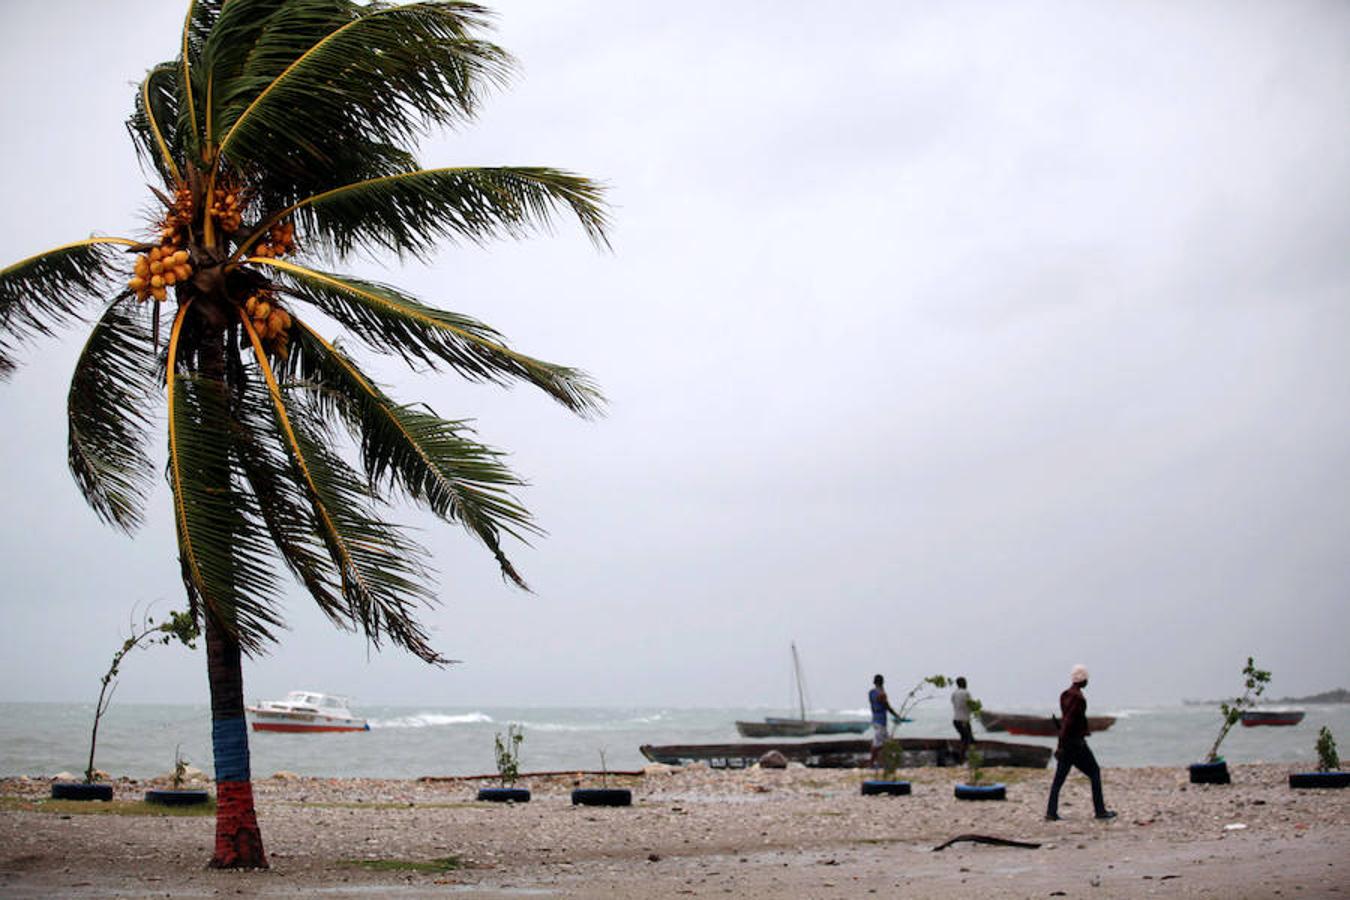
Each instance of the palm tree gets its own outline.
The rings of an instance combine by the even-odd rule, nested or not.
[[[347,0],[192,0],[185,17],[179,57],[151,68],[139,87],[128,126],[142,159],[163,184],[151,189],[162,209],[148,238],[100,236],[61,246],[0,270],[0,374],[13,369],[17,347],[95,309],[96,319],[75,367],[68,398],[70,468],[86,501],[105,522],[129,532],[139,526],[155,471],[147,446],[157,397],[167,398],[167,467],[182,575],[192,613],[203,624],[211,695],[218,806],[214,867],[267,866],[252,801],[240,655],[258,653],[274,638],[283,563],[335,624],[364,633],[375,647],[387,640],[434,664],[444,663],[415,616],[431,600],[426,553],[385,518],[385,504],[404,497],[466,529],[486,546],[508,581],[525,586],[502,547],[505,534],[524,540],[539,529],[510,491],[521,483],[467,424],[391,398],[340,344],[326,338],[302,316],[315,309],[368,348],[484,383],[528,382],[581,416],[596,413],[603,399],[584,373],[520,354],[484,323],[425,304],[393,287],[295,261],[302,250],[339,262],[362,250],[423,257],[442,241],[516,237],[570,214],[597,244],[606,244],[602,189],[586,178],[549,168],[421,168],[412,152],[425,130],[472,119],[486,88],[501,84],[513,65],[505,51],[482,38],[490,16],[483,7],[455,0],[395,4]],[[333,444],[343,431],[353,441],[352,463]],[[167,303],[165,339],[161,348],[160,310]]]

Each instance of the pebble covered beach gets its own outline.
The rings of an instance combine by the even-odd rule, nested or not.
[[[1350,791],[1292,791],[1286,778],[1298,765],[1234,765],[1232,786],[1189,786],[1185,768],[1106,769],[1106,797],[1119,817],[1106,823],[1093,819],[1086,781],[1075,774],[1064,789],[1060,823],[1042,820],[1050,771],[994,768],[984,774],[1009,786],[1004,802],[966,802],[952,796],[965,769],[915,769],[900,773],[914,788],[908,797],[862,797],[860,771],[790,768],[715,771],[702,766],[649,766],[641,776],[610,777],[608,784],[633,790],[633,807],[609,809],[571,805],[573,787],[600,787],[600,775],[555,775],[522,779],[533,795],[529,804],[480,804],[474,795],[487,782],[463,779],[335,779],[279,775],[255,781],[258,815],[272,868],[252,873],[207,870],[214,825],[211,818],[88,814],[53,809],[45,779],[13,778],[0,781],[0,892],[7,896],[215,895],[294,896],[332,893],[363,896],[822,897],[864,894],[923,897],[1350,897]],[[933,848],[955,837],[972,834],[1038,844],[1036,848],[996,846],[963,840],[938,853]],[[116,781],[117,800],[137,800],[156,781]]]

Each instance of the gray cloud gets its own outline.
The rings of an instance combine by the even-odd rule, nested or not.
[[[296,593],[284,646],[248,669],[250,695],[308,685],[380,700],[426,703],[782,703],[788,640],[800,642],[821,704],[857,707],[873,670],[900,684],[935,670],[962,670],[993,704],[1052,698],[1072,662],[1093,663],[1099,704],[1166,700],[1228,691],[1249,652],[1275,670],[1277,694],[1350,683],[1338,629],[1350,580],[1344,549],[1350,534],[1348,318],[1350,9],[1341,4],[845,4],[696,4],[679,8],[579,0],[562,4],[502,3],[499,39],[522,59],[522,74],[471,130],[426,142],[425,161],[559,164],[609,181],[615,203],[614,254],[595,254],[573,229],[519,245],[447,249],[429,266],[362,268],[499,327],[522,349],[594,371],[613,401],[608,419],[585,424],[526,391],[503,392],[376,366],[399,397],[477,419],[484,439],[507,448],[532,485],[522,496],[552,534],[516,559],[538,593],[526,596],[500,585],[490,560],[461,535],[407,512],[437,556],[445,605],[430,615],[441,648],[469,664],[443,674],[336,632]],[[0,389],[0,492],[9,514],[0,525],[0,603],[12,627],[0,663],[5,698],[83,698],[133,601],[180,602],[164,489],[146,533],[132,541],[103,530],[81,505],[63,467],[63,396],[78,337],[34,349],[26,369]],[[134,78],[172,50],[179,4],[146,0],[57,16],[36,1],[7,4],[4,17],[5,119],[29,124],[0,134],[7,213],[0,231],[6,261],[96,230],[133,230],[147,193],[120,128]],[[200,659],[163,653],[127,674],[124,696],[201,700]],[[57,626],[75,651],[57,656],[42,636]],[[87,61],[53,71],[55,52]]]

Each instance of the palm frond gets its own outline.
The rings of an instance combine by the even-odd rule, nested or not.
[[[294,212],[305,240],[332,248],[340,257],[358,248],[392,251],[425,258],[442,240],[464,239],[477,243],[499,237],[521,237],[533,230],[549,230],[560,210],[573,213],[593,243],[608,247],[603,187],[579,175],[545,167],[459,167],[402,172],[346,185],[308,198],[275,215],[276,220]]]
[[[283,173],[305,184],[315,184],[315,175],[324,172],[330,159],[347,145],[383,144],[410,147],[426,126],[455,124],[474,115],[485,86],[503,82],[511,63],[505,51],[473,36],[487,24],[484,8],[464,2],[423,2],[399,5],[345,3],[348,19],[316,40],[311,29],[277,29],[266,34],[267,45],[238,76],[240,88],[229,91],[229,101],[217,111],[220,161],[238,170]],[[306,9],[310,0],[300,0],[295,8]],[[278,62],[288,62],[280,72],[275,72]],[[232,12],[227,4],[221,23]]]
[[[183,579],[193,612],[199,616],[205,608],[236,635],[243,649],[257,653],[281,623],[273,610],[279,598],[265,532],[250,521],[244,496],[230,461],[229,403],[223,382],[179,371],[182,328],[192,306],[191,301],[180,306],[170,336],[168,355],[168,475],[172,492]]]
[[[538,360],[509,349],[494,330],[470,318],[430,307],[388,286],[307,268],[282,260],[251,257],[247,262],[275,270],[279,285],[287,292],[317,307],[377,350],[396,353],[411,363],[422,363],[436,369],[442,362],[472,380],[504,384],[516,379],[534,385],[577,414],[584,416],[598,414],[604,402],[599,390],[582,371]]]
[[[182,30],[179,56],[174,63],[179,72],[178,84],[179,94],[178,110],[179,114],[178,126],[184,137],[185,145],[193,159],[201,159],[203,124],[200,119],[198,97],[204,97],[205,83],[196,64],[200,61],[204,46],[220,16],[226,0],[189,0]]]
[[[148,451],[148,433],[152,423],[150,405],[157,388],[155,357],[144,315],[126,301],[114,301],[94,327],[77,361],[68,394],[68,463],[84,499],[102,520],[130,534],[141,524],[145,499],[153,483],[152,463]]]
[[[314,516],[304,484],[295,478],[289,450],[276,427],[270,396],[266,386],[253,379],[244,384],[237,406],[232,430],[236,459],[250,488],[257,516],[263,524],[282,559],[328,617],[341,627],[348,628],[344,603],[338,592],[338,577],[313,520]]]
[[[435,597],[424,585],[426,551],[404,537],[397,529],[367,512],[372,497],[357,474],[327,447],[327,442],[312,429],[315,416],[298,407],[281,390],[256,331],[241,310],[241,323],[253,347],[255,359],[266,381],[279,430],[291,454],[295,475],[305,486],[314,515],[313,521],[340,575],[341,593],[346,603],[345,618],[360,629],[377,648],[384,637],[431,663],[445,662],[429,644],[427,634],[415,618],[414,605],[430,605]]]
[[[14,352],[24,340],[35,335],[50,336],[55,328],[79,319],[81,306],[93,301],[104,301],[115,290],[117,246],[135,246],[136,242],[125,238],[103,237],[67,244],[20,261],[0,270],[0,378],[15,368]]]
[[[523,541],[526,535],[543,533],[508,489],[524,483],[502,463],[503,454],[476,441],[466,422],[445,420],[425,410],[395,403],[345,355],[297,318],[292,327],[291,359],[304,384],[313,386],[321,403],[325,401],[340,415],[359,444],[365,471],[376,489],[396,488],[446,521],[460,523],[491,551],[505,577],[524,589],[526,585],[500,546],[503,531]]]
[[[152,69],[139,86],[132,114],[126,124],[141,162],[150,165],[159,173],[165,184],[176,185],[183,179],[175,159],[184,157],[178,130],[179,118],[179,82],[181,71],[174,62],[164,62]]]

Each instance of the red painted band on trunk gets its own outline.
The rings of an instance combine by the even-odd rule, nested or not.
[[[251,781],[236,782],[216,782],[217,802],[215,853],[209,865],[215,868],[268,868],[256,816]]]

